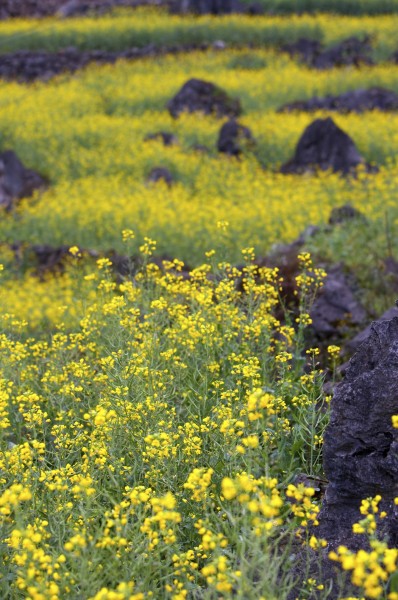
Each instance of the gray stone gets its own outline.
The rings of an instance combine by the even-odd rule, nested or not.
[[[333,208],[330,214],[328,221],[329,225],[338,225],[344,223],[348,221],[356,220],[360,220],[366,222],[366,218],[363,213],[351,205],[350,203],[337,207]]]
[[[390,112],[398,110],[398,95],[394,92],[385,88],[379,87],[374,87],[367,89],[359,89],[346,92],[337,96],[315,97],[308,100],[299,100],[282,106],[278,112],[304,111],[311,112],[321,110],[325,110],[346,113],[354,112],[359,113],[375,110]]]
[[[353,338],[346,344],[346,349],[351,353],[357,351],[363,342],[365,342],[369,337],[371,333],[374,323],[370,323],[365,329],[361,331]],[[391,307],[376,320],[376,322],[392,320],[391,319],[398,316],[398,307]]]
[[[318,169],[323,170],[331,170],[335,172],[339,172],[346,175],[354,171],[357,167],[361,165],[368,171],[374,171],[375,169],[366,163],[357,149],[355,144],[348,134],[335,124],[332,118],[317,119],[310,124],[305,130],[300,138],[295,151],[294,158],[281,167],[281,172],[285,174],[302,173]]]
[[[337,388],[331,406],[331,418],[324,437],[324,469],[329,482],[320,516],[319,534],[324,537],[334,546],[341,543],[350,546],[358,546],[358,538],[352,532],[351,524],[359,519],[358,508],[362,499],[381,495],[387,516],[381,523],[382,533],[388,537],[391,544],[398,546],[398,507],[394,503],[394,498],[398,496],[398,430],[392,427],[392,416],[398,414],[398,317],[390,320],[374,323],[371,327],[370,334],[349,363],[344,380]]]
[[[0,205],[9,210],[13,207],[14,202],[22,198],[31,196],[36,189],[43,188],[46,183],[43,177],[34,171],[26,168],[22,163],[14,152],[9,150],[0,153]]]
[[[163,142],[164,146],[169,146],[174,145],[178,143],[178,141],[176,137],[173,133],[169,132],[161,131],[159,131],[152,134],[147,135],[144,139],[144,141],[150,141],[154,140],[161,141]]]
[[[199,14],[211,14],[216,15],[229,14],[240,9],[240,2],[237,0],[172,0],[171,5],[171,12],[175,14],[186,14],[190,13]]]
[[[328,269],[328,273],[323,286],[311,309],[310,314],[312,321],[311,330],[317,340],[322,340],[335,336],[340,337],[346,328],[362,324],[366,321],[367,313],[355,296],[351,285],[339,264]]]
[[[231,119],[224,123],[220,130],[217,144],[217,148],[220,153],[224,153],[233,156],[237,156],[241,153],[243,149],[253,147],[255,143],[255,141],[250,129],[242,125],[235,119]]]
[[[154,167],[150,172],[147,178],[148,182],[156,183],[160,181],[166,182],[165,183],[170,186],[173,183],[174,179],[171,173],[167,168],[163,167]]]
[[[369,37],[364,37],[362,40],[354,36],[346,39],[330,47],[325,49],[319,41],[311,39],[302,38],[293,43],[282,46],[282,50],[288,53],[290,56],[299,58],[309,66],[320,70],[352,65],[353,66],[359,66],[362,64],[373,64],[370,54],[372,48]]]
[[[218,117],[226,116],[231,117],[239,116],[241,113],[241,108],[240,101],[229,97],[226,92],[213,83],[193,78],[187,81],[180,90],[169,102],[167,107],[172,117],[177,118],[182,112],[201,112],[205,114],[212,114]]]

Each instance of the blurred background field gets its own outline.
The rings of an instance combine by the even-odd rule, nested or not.
[[[274,112],[281,105],[294,99],[342,92],[359,87],[382,86],[398,91],[398,67],[388,63],[367,67],[317,72],[273,51],[257,50],[250,53],[246,50],[211,51],[105,66],[93,66],[72,76],[65,75],[49,82],[24,85],[3,82],[0,91],[0,147],[14,149],[26,165],[41,172],[51,183],[46,191],[21,203],[16,210],[3,216],[0,226],[3,241],[79,245],[87,248],[123,250],[119,232],[128,226],[136,232],[135,250],[146,234],[157,239],[159,254],[181,258],[193,265],[198,264],[208,249],[222,249],[231,261],[238,261],[242,246],[253,245],[259,254],[264,254],[275,241],[290,241],[308,225],[325,223],[332,207],[351,202],[373,219],[383,221],[387,212],[392,224],[398,218],[396,206],[398,134],[394,134],[398,117],[390,113],[334,115],[334,119],[354,140],[366,160],[381,167],[379,174],[346,179],[330,174],[319,176],[283,176],[277,173],[278,167],[289,159],[303,130],[318,114]],[[173,120],[166,109],[167,102],[190,77],[205,78],[224,88],[232,97],[240,97],[243,109],[242,123],[250,127],[258,144],[253,150],[239,158],[224,157],[216,151],[218,133],[223,121],[211,116],[185,115]],[[168,168],[176,181],[173,185],[147,183],[146,179],[151,169],[159,165]],[[172,132],[178,140],[174,146],[164,146],[161,141],[144,141],[145,137],[158,131]],[[227,231],[221,235],[217,225],[218,221],[229,221]],[[208,152],[195,149],[198,144],[208,148]]]
[[[31,20],[16,19],[0,22],[0,53],[22,50],[43,50],[53,51],[72,46],[85,50],[95,49],[112,50],[121,50],[132,46],[141,47],[151,44],[160,47],[172,44],[191,44],[221,40],[228,44],[243,45],[255,45],[265,47],[294,41],[302,37],[310,37],[330,44],[351,36],[372,36],[377,59],[386,59],[396,48],[395,34],[398,20],[398,15],[355,16],[347,15],[314,14],[269,15],[254,17],[238,14],[226,15],[221,17],[205,16],[194,17],[190,16],[170,15],[164,10],[141,8],[132,12],[125,9],[119,9],[110,14],[62,20],[54,18]]]

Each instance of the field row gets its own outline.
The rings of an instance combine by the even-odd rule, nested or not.
[[[0,54],[18,50],[43,50],[54,51],[71,46],[86,50],[98,49],[107,50],[122,50],[129,47],[140,47],[152,44],[159,47],[175,44],[183,45],[222,40],[228,44],[241,45],[273,46],[294,41],[302,37],[313,38],[328,44],[334,43],[351,36],[371,36],[376,60],[385,60],[398,49],[395,35],[398,19],[396,15],[371,17],[331,16],[327,14],[312,15],[268,16],[254,18],[243,15],[232,15],[221,17],[203,16],[199,18],[174,16],[170,17],[166,12],[158,11],[138,10],[132,14],[124,11],[96,18],[86,18],[67,20],[48,19],[35,21],[29,20],[13,20],[0,22]]]
[[[316,73],[284,57],[276,57],[272,52],[258,51],[250,55],[243,50],[223,53],[202,53],[160,59],[148,69],[148,61],[91,68],[74,77],[64,76],[50,83],[31,86],[4,83],[0,91],[0,115],[1,147],[14,149],[26,165],[48,177],[49,187],[41,196],[24,201],[15,213],[5,215],[0,224],[1,240],[57,244],[76,244],[83,247],[121,250],[120,231],[128,226],[136,231],[135,251],[147,234],[158,241],[158,252],[199,264],[207,250],[224,248],[230,260],[239,260],[240,247],[251,245],[262,254],[277,240],[291,240],[310,223],[324,223],[332,207],[349,201],[375,219],[383,219],[387,210],[393,223],[396,218],[397,164],[398,118],[395,114],[334,115],[334,119],[354,140],[365,159],[382,167],[379,174],[348,181],[336,176],[283,176],[277,173],[279,166],[290,158],[302,131],[316,116],[303,113],[276,114],[275,109],[286,101],[374,85],[383,85],[398,91],[398,67],[384,66]],[[213,81],[242,102],[243,114],[241,121],[252,129],[258,144],[239,161],[217,154],[216,143],[222,121],[210,116],[184,115],[174,121],[165,109],[166,103],[191,75]],[[156,166],[168,167],[175,181],[171,187],[146,183],[148,173]],[[158,141],[143,141],[147,135],[161,130],[171,132],[178,138],[175,145],[167,147]],[[221,235],[218,226],[220,221],[229,223]],[[208,152],[194,149],[197,144],[208,147]]]

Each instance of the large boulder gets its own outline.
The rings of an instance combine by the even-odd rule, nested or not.
[[[242,125],[235,119],[231,119],[224,123],[220,130],[217,144],[217,148],[220,153],[224,153],[233,156],[237,156],[241,153],[243,149],[252,147],[256,143],[250,129]]]
[[[198,79],[192,78],[184,84],[180,90],[169,102],[167,107],[172,117],[177,118],[182,112],[201,112],[205,114],[212,114],[218,117],[228,116],[229,117],[235,117],[240,115],[242,111],[240,101],[229,97],[225,91],[212,83]]]
[[[356,547],[359,541],[352,532],[352,524],[360,518],[358,511],[362,499],[379,495],[383,498],[382,508],[388,513],[381,525],[382,534],[387,536],[391,545],[398,547],[398,506],[394,504],[394,498],[398,496],[398,430],[392,427],[392,416],[398,414],[398,318],[373,324],[369,336],[349,363],[344,380],[337,388],[331,406],[331,419],[324,437],[324,469],[329,482],[319,520],[318,535],[327,539],[332,547],[342,544]]]
[[[9,150],[0,153],[0,205],[10,211],[16,201],[22,198],[31,196],[35,190],[44,187],[47,182],[38,173],[25,167],[13,151]]]
[[[308,100],[296,101],[283,105],[279,110],[280,112],[301,111],[311,112],[321,110],[336,111],[344,113],[354,112],[359,113],[367,111],[376,110],[388,112],[398,110],[398,94],[385,88],[379,87],[373,87],[369,89],[359,89],[347,92],[337,96],[315,97]]]
[[[318,169],[323,170],[330,170],[344,174],[348,174],[361,164],[368,171],[374,170],[364,160],[357,149],[352,139],[339,127],[335,123],[330,117],[325,119],[316,119],[306,128],[297,145],[293,159],[282,166],[281,172],[285,174],[298,173],[302,173]]]

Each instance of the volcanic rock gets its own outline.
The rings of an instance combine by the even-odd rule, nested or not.
[[[163,167],[154,167],[150,172],[147,178],[147,182],[157,183],[155,182],[164,181],[169,186],[173,183],[174,179],[171,173],[167,168]]]
[[[238,156],[242,151],[243,147],[252,146],[254,145],[255,141],[249,128],[242,125],[235,119],[230,119],[221,127],[217,144],[217,148],[220,153],[225,153],[232,156]]]
[[[319,110],[337,111],[344,113],[352,112],[361,113],[366,111],[377,110],[387,112],[398,110],[398,94],[385,88],[378,87],[374,87],[369,89],[361,89],[350,91],[340,95],[335,96],[315,97],[308,100],[292,102],[282,106],[278,112],[302,111],[311,112]]]
[[[369,38],[360,39],[356,37],[350,37],[337,44],[323,50],[319,41],[303,38],[293,43],[282,46],[282,50],[286,52],[291,56],[297,56],[309,66],[321,70],[350,65],[357,66],[364,64],[370,65],[374,63],[369,55],[372,49]]]
[[[357,351],[362,344],[364,342],[368,339],[372,331],[373,323],[372,323],[361,331],[345,345],[345,350],[351,354]],[[388,321],[398,316],[398,307],[391,307],[380,316],[376,321],[376,323],[383,321]]]
[[[328,221],[329,225],[336,225],[344,223],[350,221],[359,219],[362,221],[366,221],[365,215],[360,211],[351,205],[350,203],[337,207],[333,208],[330,214]]]
[[[68,256],[70,257],[69,246],[61,245],[63,246],[55,247],[45,244],[41,245],[33,245],[30,249],[35,256],[38,266],[38,270],[39,274],[43,274],[45,272],[63,272],[65,268],[65,262]]]
[[[92,62],[101,63],[115,63],[118,59],[130,60],[191,51],[202,51],[209,48],[209,44],[192,44],[188,46],[175,46],[159,47],[152,44],[144,47],[135,47],[117,52],[104,50],[80,51],[76,48],[67,48],[54,53],[43,51],[19,51],[12,53],[0,55],[0,78],[9,80],[14,79],[24,82],[38,79],[47,80],[63,72],[74,72],[85,67]]]
[[[369,337],[360,347],[356,355],[351,359],[343,382],[337,387],[331,406],[331,420],[324,437],[324,470],[329,481],[323,506],[319,518],[320,524],[317,535],[326,538],[332,546],[343,544],[349,547],[357,545],[356,538],[352,531],[352,523],[359,519],[358,510],[361,500],[380,494],[383,499],[382,507],[388,514],[382,522],[382,533],[388,536],[391,546],[398,546],[398,506],[394,504],[394,498],[398,496],[398,430],[392,427],[392,416],[398,414],[398,317],[387,321],[380,321],[372,325]]]
[[[15,201],[22,198],[31,196],[35,190],[44,187],[46,184],[45,180],[39,174],[32,170],[25,168],[15,153],[10,150],[0,153],[0,206],[5,207],[8,211],[12,208]]]
[[[161,4],[162,0],[72,0],[68,1],[62,0],[1,0],[0,11],[0,19],[5,19],[15,17],[44,17],[56,14],[63,17],[76,16],[87,13],[89,11],[94,11],[101,13],[111,9],[116,6],[135,7],[143,5],[156,5]]]
[[[199,14],[208,14],[219,15],[228,14],[240,10],[240,2],[237,0],[173,0],[170,4],[170,11],[174,14],[186,14],[190,13]]]
[[[311,39],[304,38],[300,38],[295,42],[283,45],[280,49],[293,57],[297,57],[307,64],[312,65],[314,58],[322,52],[322,45],[319,41]]]
[[[213,114],[218,117],[226,116],[231,117],[237,116],[241,114],[241,108],[240,101],[229,97],[222,89],[210,82],[205,81],[193,78],[186,82],[180,90],[169,102],[167,107],[172,117],[176,118],[183,112],[202,112],[205,114]]]
[[[337,126],[331,118],[325,119],[317,119],[306,128],[297,145],[293,159],[281,167],[281,172],[285,174],[298,173],[302,173],[316,169],[327,170],[348,174],[361,164],[370,172],[373,168],[366,164],[363,158],[359,153],[352,139],[341,129]]]
[[[357,595],[348,573],[343,571],[336,563],[329,559],[329,553],[342,545],[354,551],[361,549],[369,550],[368,537],[353,532],[352,525],[365,517],[360,512],[361,500],[380,495],[379,513],[384,510],[387,516],[382,519],[376,514],[378,538],[387,540],[390,547],[398,547],[398,506],[393,502],[398,493],[398,429],[392,428],[392,416],[398,414],[398,317],[389,320],[373,323],[369,337],[360,347],[357,353],[349,362],[343,382],[336,386],[331,405],[331,418],[324,436],[324,470],[328,481],[321,510],[318,516],[319,525],[312,528],[312,533],[319,539],[325,539],[328,545],[320,553],[307,550],[298,550],[293,567],[293,575],[299,582],[310,576],[320,580],[331,589],[328,598],[335,600],[342,597],[352,597]],[[299,586],[288,595],[288,600],[293,600],[298,597]],[[320,597],[316,593],[308,597],[315,600]]]
[[[175,135],[169,132],[160,131],[152,134],[147,135],[144,139],[144,141],[148,141],[155,140],[162,141],[164,146],[169,146],[173,145],[177,143],[177,139]]]
[[[310,311],[310,315],[312,320],[311,330],[316,339],[321,341],[330,338],[341,338],[345,332],[354,326],[362,325],[366,320],[367,314],[365,310],[356,298],[353,292],[352,286],[340,265],[336,265],[327,269],[327,276],[317,298],[314,303]]]
[[[314,67],[321,70],[350,65],[359,66],[362,64],[370,65],[374,64],[369,55],[372,49],[369,38],[359,39],[355,37],[350,37],[335,45],[323,51],[319,54],[315,56],[312,65]]]
[[[93,2],[85,2],[81,0],[69,0],[60,6],[59,10],[57,11],[57,15],[64,18],[84,15],[93,9]]]
[[[264,5],[260,2],[253,2],[248,5],[246,10],[247,14],[255,16],[260,16],[265,14],[266,10]]]

